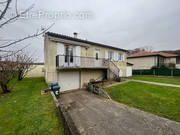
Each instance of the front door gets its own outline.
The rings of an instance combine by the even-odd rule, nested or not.
[[[67,67],[71,67],[74,66],[74,56],[73,58],[74,48],[71,46],[65,46],[65,64],[63,64]]]
[[[95,49],[95,67],[100,67],[101,65],[100,52],[100,50],[99,49]]]

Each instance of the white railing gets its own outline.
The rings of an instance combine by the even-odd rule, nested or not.
[[[60,69],[61,68],[108,68],[108,61],[104,59],[99,58],[97,59],[90,57],[75,56],[61,55],[57,55],[56,58],[56,67]]]

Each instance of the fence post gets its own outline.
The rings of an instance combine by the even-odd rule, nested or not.
[[[175,76],[173,74],[173,69],[171,69],[171,76]]]
[[[153,74],[155,77],[155,69],[153,69]]]

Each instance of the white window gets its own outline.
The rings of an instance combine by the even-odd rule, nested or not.
[[[108,51],[108,59],[112,61],[113,59],[113,52],[112,51]]]
[[[123,54],[119,53],[118,55],[118,59],[119,61],[123,61]]]

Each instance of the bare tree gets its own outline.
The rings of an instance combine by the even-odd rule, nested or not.
[[[0,85],[2,89],[3,93],[7,93],[11,91],[10,90],[8,86],[9,86],[9,82],[14,78],[17,76],[17,63],[14,58],[13,56],[9,57],[8,57],[3,60],[0,61]]]
[[[23,53],[16,55],[17,66],[18,80],[20,81],[26,76],[29,71],[35,68],[35,65],[33,65],[34,61],[34,58],[33,60],[32,56],[29,55],[24,53]]]
[[[21,72],[22,72],[20,76],[23,78],[23,77],[29,69],[29,64],[27,64],[28,62],[31,63],[31,58],[27,56],[19,56],[19,58],[21,62],[18,62],[18,59],[14,60],[15,57],[14,56],[24,49],[23,47],[19,49],[15,50],[10,50],[9,48],[13,46],[15,49],[16,47],[16,45],[28,39],[30,39],[42,35],[51,28],[54,24],[53,24],[46,28],[42,28],[38,29],[32,34],[24,36],[15,40],[11,40],[11,39],[7,41],[4,38],[0,37],[0,41],[4,41],[5,42],[0,42],[0,85],[3,91],[3,93],[7,93],[11,91],[9,90],[8,86],[9,82],[15,77],[17,77],[17,72],[20,68],[21,66]],[[20,12],[19,8],[18,10],[18,0],[3,0],[5,1],[0,2],[0,31],[5,28],[9,26],[9,24],[10,24],[20,19],[20,17],[24,15],[28,12],[33,8],[34,4],[30,5],[28,8],[23,11]],[[8,17],[7,14],[9,10],[14,9],[16,10],[12,10],[14,14],[14,16]],[[15,3],[15,5],[13,7],[12,2],[14,1]],[[24,62],[22,61],[26,61],[26,64],[21,64]],[[22,65],[25,66],[22,69]]]
[[[151,46],[144,46],[143,47],[135,48],[134,50],[130,50],[128,51],[130,56],[131,53],[132,54],[144,51],[151,52],[153,51],[153,47]]]
[[[34,4],[31,5],[26,9],[20,12],[18,8],[18,0],[14,0],[15,2],[15,11],[14,16],[10,17],[11,18],[6,18],[7,11],[10,9],[11,9],[11,5],[13,0],[6,0],[2,2],[0,2],[0,31],[4,26],[4,28],[8,26],[8,24],[12,23],[18,20],[19,18],[20,20],[20,17],[24,15],[28,12],[33,8]],[[8,50],[8,47],[15,45],[16,45],[21,42],[28,39],[32,38],[37,37],[43,34],[51,28],[54,24],[53,24],[46,28],[43,28],[37,29],[35,33],[30,35],[27,35],[23,37],[16,40],[9,40],[1,44],[0,45],[0,55],[1,57],[5,57],[9,56],[9,52],[14,55],[14,53],[18,53],[19,51],[20,50],[13,51],[13,54],[12,52]],[[0,40],[4,40],[2,39],[0,39]]]

